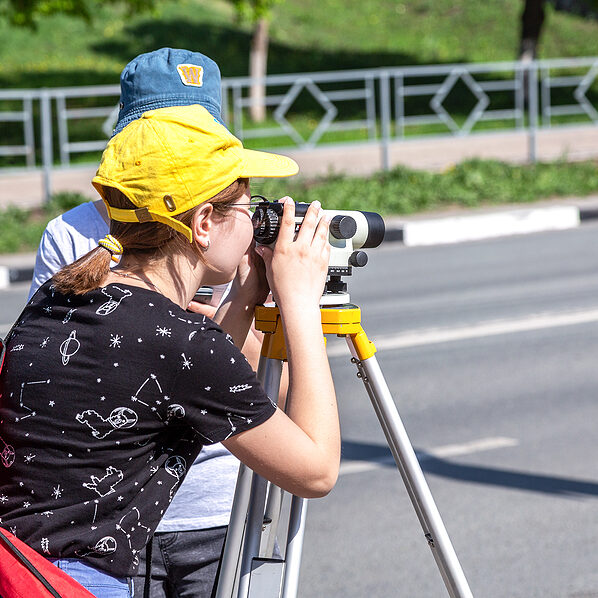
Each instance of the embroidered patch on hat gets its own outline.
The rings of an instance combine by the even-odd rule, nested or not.
[[[177,70],[180,76],[182,83],[187,86],[192,86],[201,87],[203,84],[203,67],[201,66],[190,64],[177,64]]]

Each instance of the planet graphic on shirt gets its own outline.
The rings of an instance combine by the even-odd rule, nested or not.
[[[69,336],[60,346],[60,352],[62,356],[62,361],[63,365],[67,365],[71,357],[76,354],[80,347],[80,342],[76,339],[76,330],[73,330]]]
[[[167,420],[169,421],[173,419],[182,419],[185,415],[185,411],[184,407],[178,404],[173,404],[168,407],[167,412]]]
[[[86,557],[91,555],[100,556],[106,556],[115,553],[117,549],[117,541],[111,536],[105,536],[96,542],[95,546],[88,546],[86,550],[75,550],[75,555],[82,557]]]
[[[138,417],[136,413],[129,408],[123,407],[118,407],[112,411],[108,418],[109,423],[116,429],[120,429],[133,427],[138,422]]]
[[[178,455],[176,456],[169,457],[165,463],[165,469],[169,474],[178,479],[182,478],[186,472],[186,462],[184,458]]]
[[[114,553],[117,549],[117,545],[116,541],[113,537],[109,536],[105,536],[96,543],[92,549],[95,553],[105,555]]]

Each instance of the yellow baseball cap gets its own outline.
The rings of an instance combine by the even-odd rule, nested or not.
[[[110,140],[103,153],[99,168],[91,182],[105,201],[110,219],[125,222],[140,222],[157,221],[165,224],[184,234],[192,243],[192,230],[173,217],[209,200],[239,178],[266,177],[285,177],[297,174],[298,166],[295,161],[282,155],[245,149],[240,140],[233,135],[201,105],[169,107],[148,111],[128,125]],[[110,206],[103,195],[103,186],[118,188],[137,208],[121,209]]]

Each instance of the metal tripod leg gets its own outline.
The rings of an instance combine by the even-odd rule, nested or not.
[[[473,598],[472,594],[422,471],[375,355],[360,360],[359,355],[360,351],[355,341],[355,335],[347,335],[346,339],[353,356],[352,360],[358,368],[358,375],[363,381],[411,500],[446,587],[451,598]]]
[[[282,492],[241,463],[223,555],[216,594],[216,598],[280,598],[295,598],[297,591],[302,546],[305,524],[306,500],[292,496],[287,533],[287,543],[284,562],[273,557],[278,528],[282,498]],[[257,375],[269,397],[276,401],[278,395],[283,361],[261,357]]]

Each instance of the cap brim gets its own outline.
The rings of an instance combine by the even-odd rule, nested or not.
[[[266,152],[246,149],[242,148],[244,163],[241,175],[242,178],[265,177],[286,177],[296,175],[299,170],[298,164],[291,158],[277,154]]]

